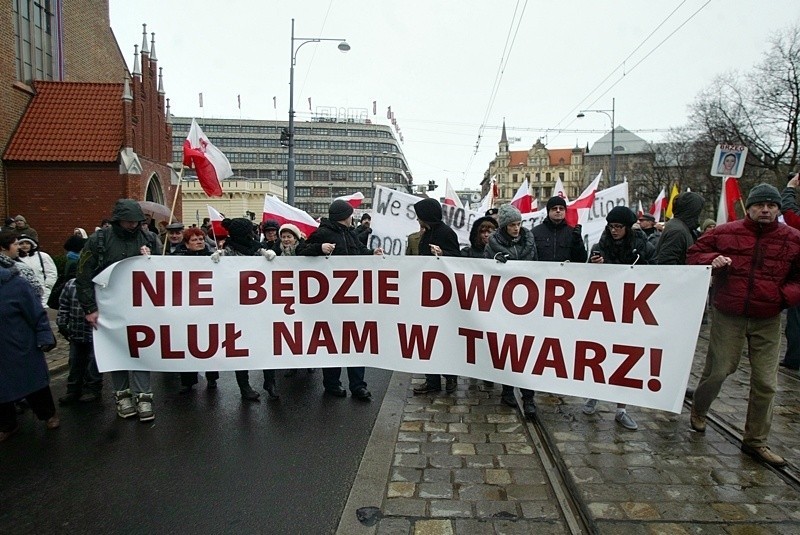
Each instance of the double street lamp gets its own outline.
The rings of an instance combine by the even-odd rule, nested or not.
[[[294,147],[295,143],[294,136],[295,132],[294,123],[294,107],[293,103],[294,87],[294,69],[296,62],[296,55],[299,50],[304,44],[325,41],[334,41],[339,42],[338,49],[343,52],[349,51],[351,47],[345,39],[323,38],[315,38],[295,37],[294,32],[294,19],[291,20],[291,54],[289,90],[290,88],[289,103],[288,151],[287,172],[287,203],[294,206],[295,200],[295,170]],[[294,43],[300,42],[296,47]]]
[[[611,122],[611,142],[610,165],[610,183],[612,186],[616,184],[616,168],[615,145],[615,98],[612,98],[612,107],[610,110],[592,109],[581,110],[577,116],[579,118],[585,117],[585,112],[592,112],[601,113],[607,116]]]

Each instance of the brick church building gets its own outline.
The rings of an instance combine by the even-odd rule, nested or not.
[[[133,68],[129,71],[110,28],[107,0],[80,0],[68,2],[36,3],[25,0],[12,0],[10,14],[7,8],[0,8],[0,35],[12,35],[15,40],[0,38],[0,64],[16,66],[15,72],[0,71],[0,109],[3,113],[0,135],[2,212],[7,216],[24,215],[30,225],[38,231],[42,248],[55,256],[63,253],[62,244],[76,226],[91,232],[111,211],[116,200],[123,197],[151,201],[171,206],[176,188],[170,186],[172,129],[169,120],[169,106],[155,50],[155,36],[144,31],[142,45],[134,51]],[[180,218],[180,203],[178,199],[175,218]],[[40,50],[25,51],[26,46],[38,46]],[[44,12],[33,16],[36,9]]]

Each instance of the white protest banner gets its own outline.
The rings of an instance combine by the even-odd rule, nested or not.
[[[588,397],[679,412],[692,361],[711,271],[705,266],[628,266],[560,263],[500,262],[461,258],[349,256],[345,257],[280,257],[271,262],[259,257],[222,257],[217,265],[208,258],[174,257],[137,257],[116,263],[95,278],[100,315],[94,341],[99,370],[195,371],[346,366],[367,366],[408,372],[457,374],[552,393]]]
[[[413,205],[421,199],[415,196],[377,185],[374,199],[371,224],[372,232],[367,245],[371,248],[382,247],[387,255],[404,255],[407,241],[407,236],[419,230]],[[605,217],[613,207],[619,205],[628,206],[628,183],[623,183],[596,192],[593,205],[582,223],[582,232],[587,250],[598,241],[606,225]],[[466,209],[443,204],[443,221],[455,231],[462,247],[469,245],[469,236],[472,225],[482,214]],[[531,229],[546,217],[546,209],[521,215],[523,227]]]

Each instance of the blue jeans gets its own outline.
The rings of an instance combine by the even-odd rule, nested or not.
[[[80,395],[82,391],[98,394],[102,391],[102,376],[98,370],[92,343],[71,341],[69,348],[69,373],[67,381],[67,392]]]
[[[365,367],[346,367],[348,378],[350,391],[353,392],[361,388],[366,388],[367,384],[364,379],[365,377]],[[323,368],[323,385],[326,390],[331,389],[335,389],[341,387],[341,368]]]
[[[800,366],[800,306],[798,306],[787,309],[787,318],[785,330],[785,334],[787,342],[787,346],[785,355],[783,361],[784,366],[796,369]]]
[[[147,371],[123,371],[112,371],[112,384],[115,391],[120,391],[129,389],[131,384],[130,375],[133,377],[133,385],[132,392],[134,395],[142,393],[151,394],[150,376],[151,372]]]

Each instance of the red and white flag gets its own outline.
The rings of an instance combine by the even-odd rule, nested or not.
[[[528,180],[526,179],[517,191],[510,204],[514,206],[523,214],[532,212],[532,199],[529,191]]]
[[[221,181],[234,174],[227,158],[221,151],[210,142],[194,119],[193,120],[187,138],[184,142],[183,149],[183,165],[195,169],[198,179],[203,190],[209,197],[222,196],[222,190]]]
[[[655,218],[655,221],[661,221],[661,216],[666,208],[668,200],[666,197],[665,189],[663,187],[659,194],[654,202],[651,206],[649,211],[651,215]]]
[[[363,193],[359,191],[351,195],[338,197],[337,196],[336,200],[343,200],[352,206],[354,209],[359,207],[362,203],[364,197]]]
[[[212,232],[212,238],[225,237],[228,235],[227,230],[222,227],[222,221],[224,218],[222,214],[210,205],[207,205]]]
[[[444,200],[442,204],[464,209],[463,204],[450,183],[448,178],[446,181],[445,195]]]
[[[588,216],[588,214],[594,203],[595,198],[602,176],[602,169],[596,177],[574,201],[568,203],[565,218],[566,223],[573,227],[584,222]]]
[[[638,201],[637,218],[640,218],[644,213],[642,204],[641,200]]]
[[[561,179],[557,179],[557,180],[553,190],[553,196],[558,196],[564,199],[566,203],[570,203]]]
[[[486,196],[482,199],[477,211],[480,215],[484,215],[489,209],[493,208],[495,200],[497,196],[497,189],[496,178],[492,177],[490,180],[490,184]]]
[[[290,223],[296,225],[307,237],[316,230],[319,225],[309,214],[304,211],[289,205],[281,201],[276,196],[266,195],[264,203],[262,222],[268,219],[275,219],[279,224]]]
[[[722,177],[722,186],[718,211],[717,216],[717,223],[718,225],[737,220],[737,215],[735,209],[737,201],[742,204],[743,198],[738,181],[735,177]]]

